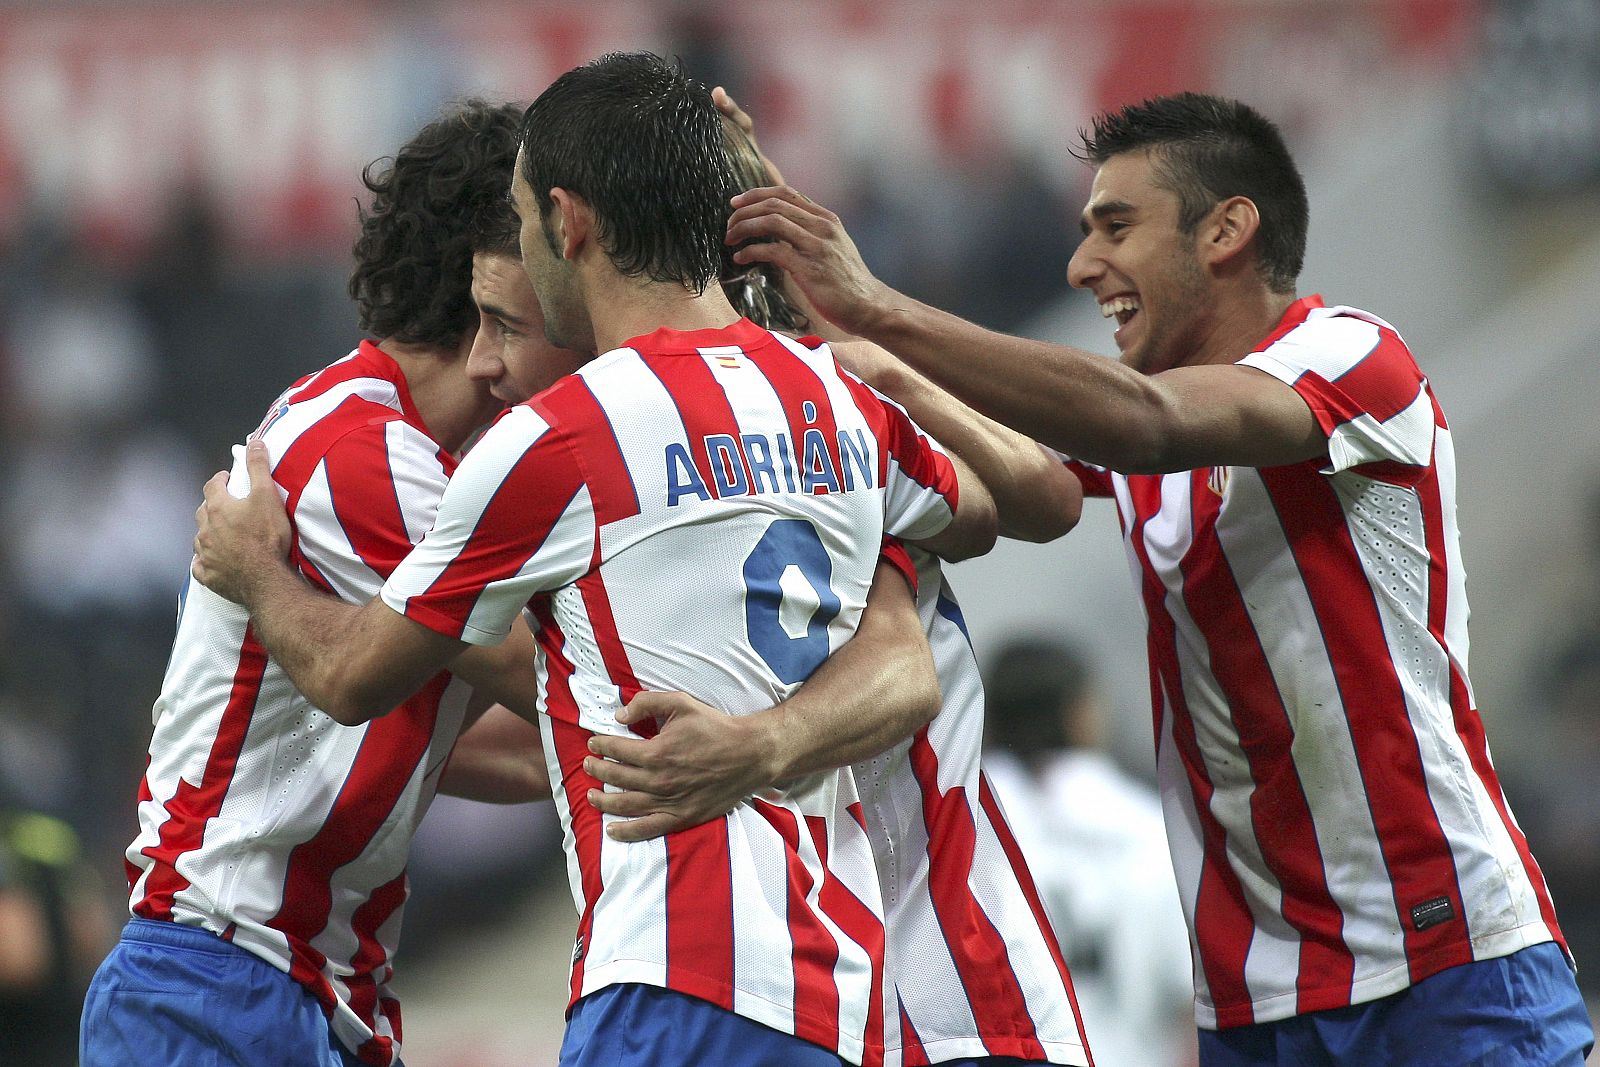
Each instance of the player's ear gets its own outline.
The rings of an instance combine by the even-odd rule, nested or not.
[[[1241,196],[1234,196],[1222,201],[1214,207],[1201,228],[1201,254],[1208,261],[1219,265],[1234,258],[1252,245],[1260,227],[1259,209],[1251,199]]]
[[[556,248],[564,260],[574,260],[579,250],[590,236],[594,222],[592,210],[584,198],[559,187],[553,187],[550,192]]]

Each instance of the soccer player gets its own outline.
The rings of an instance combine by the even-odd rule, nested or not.
[[[993,506],[982,488],[896,409],[839,371],[825,347],[810,348],[739,321],[715,281],[731,176],[710,94],[652,55],[612,55],[562,76],[528,110],[513,193],[522,224],[521,250],[553,343],[605,355],[494,424],[451,478],[434,528],[364,608],[312,596],[282,560],[288,532],[273,492],[231,498],[220,478],[208,484],[195,575],[247,606],[265,641],[318,702],[359,718],[399,700],[469,644],[496,644],[526,604],[538,626],[544,738],[580,921],[574,951],[573,1004],[563,1063],[830,1063],[881,1058],[882,921],[876,882],[851,779],[835,772],[814,773],[742,804],[724,819],[647,844],[610,841],[586,799],[588,738],[622,730],[614,714],[641,688],[693,691],[735,715],[769,706],[803,680],[856,625],[884,531],[960,556],[986,550],[994,536]],[[256,562],[228,575],[211,569],[209,542],[239,537]],[[248,460],[261,473],[262,449],[253,445]]]
[[[1088,1063],[1087,1052],[1068,971],[1025,864],[979,762],[984,725],[982,685],[959,607],[935,555],[912,547],[918,578],[918,606],[939,675],[943,704],[934,721],[883,754],[853,767],[885,901],[888,969],[886,1062],[893,1064]],[[870,344],[845,341],[833,349],[855,372],[906,406],[913,419],[962,455],[995,496],[1002,532],[1034,540],[1052,540],[1075,525],[1083,494],[1075,478],[1033,442],[973,411]],[[597,737],[593,747],[614,762],[592,762],[591,773],[628,791],[596,795],[593,803],[608,814],[684,809],[698,788],[715,796],[723,781],[739,771],[703,760],[690,772],[676,759],[670,729],[649,740]],[[747,268],[725,264],[729,293],[754,321],[796,330],[809,322],[803,310],[790,304],[778,273],[761,263]],[[770,185],[775,171],[755,145],[750,117],[719,89],[717,99],[728,118],[727,134],[741,187]],[[674,794],[664,805],[653,793],[667,780]],[[625,823],[614,831],[632,837],[643,830]]]
[[[1097,170],[1068,277],[1116,320],[1121,361],[990,332],[890,291],[865,268],[836,216],[789,189],[769,188],[736,196],[727,240],[777,239],[741,249],[736,259],[782,266],[827,319],[879,343],[980,409],[1071,456],[1087,493],[1115,497],[1147,614],[1160,780],[1170,844],[1195,955],[1201,1059],[1206,1066],[1283,1064],[1579,1064],[1593,1040],[1543,879],[1500,789],[1468,682],[1465,595],[1454,503],[1454,456],[1448,424],[1424,377],[1393,327],[1369,313],[1295,295],[1308,218],[1304,186],[1277,130],[1244,104],[1184,93],[1098,116],[1082,150]]]
[[[138,810],[140,832],[126,853],[132,920],[99,971],[83,1008],[83,1064],[219,1062],[260,1064],[393,1063],[400,1035],[399,1007],[388,985],[406,890],[405,867],[411,834],[430,801],[469,708],[470,686],[450,672],[437,672],[382,719],[346,728],[306,700],[267,653],[243,610],[194,582],[185,588],[174,646],[159,701]],[[289,388],[273,405],[255,436],[266,444],[294,515],[293,558],[308,581],[352,600],[369,598],[429,525],[459,450],[503,405],[482,376],[466,373],[477,325],[468,289],[474,218],[502,198],[518,145],[519,109],[471,100],[419,132],[384,170],[363,173],[374,201],[363,217],[350,287],[365,329],[378,338]],[[531,636],[524,631],[501,653],[476,654],[486,680],[519,674],[530,712],[536,681],[516,652],[532,655]],[[548,345],[530,361],[530,390],[576,367],[576,356]]]

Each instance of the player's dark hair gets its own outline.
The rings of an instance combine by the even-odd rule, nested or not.
[[[474,220],[470,232],[471,247],[473,252],[509,256],[520,259],[520,221],[506,193],[495,200],[486,205]]]
[[[1058,639],[1015,638],[1003,645],[984,673],[986,742],[1011,752],[1028,763],[1071,744],[1065,721],[1092,693],[1092,680],[1088,657],[1078,646]]]
[[[359,311],[361,328],[377,336],[412,343],[455,346],[478,319],[469,294],[475,228],[484,214],[503,202],[513,171],[521,114],[519,106],[468,99],[422,129],[391,158],[378,159],[363,169],[362,182],[372,194],[371,206],[360,211],[360,233],[354,245],[355,267],[347,288]]]
[[[1256,241],[1260,268],[1269,286],[1276,292],[1293,292],[1304,258],[1309,212],[1304,183],[1277,126],[1242,102],[1189,92],[1146,100],[1094,118],[1092,131],[1080,131],[1083,146],[1073,154],[1097,166],[1115,155],[1150,149],[1159,183],[1179,197],[1179,229],[1191,234],[1217,202],[1241,195],[1255,203],[1261,219]]]
[[[759,238],[733,246],[723,243],[720,278],[723,289],[736,311],[763,328],[799,334],[810,331],[810,320],[789,299],[784,291],[782,273],[770,264],[758,263],[747,266],[734,261],[732,257],[739,249],[767,238]],[[774,184],[772,176],[749,136],[733,121],[723,116],[723,130],[738,192]]]
[[[736,190],[718,112],[705,85],[687,77],[680,66],[649,53],[611,53],[562,75],[528,107],[522,124],[522,175],[531,188],[542,222],[551,208],[550,189],[559,187],[583,198],[594,213],[599,244],[621,274],[678,283],[699,294],[718,276],[730,199]],[[545,236],[555,250],[555,236],[546,224]]]

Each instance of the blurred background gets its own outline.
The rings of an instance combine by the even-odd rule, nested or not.
[[[1090,175],[1067,151],[1092,113],[1157,93],[1196,88],[1244,98],[1283,125],[1309,182],[1313,226],[1302,288],[1394,321],[1430,377],[1456,433],[1475,687],[1509,796],[1547,874],[1590,995],[1600,996],[1600,429],[1592,408],[1600,387],[1600,8],[1594,0],[755,0],[719,5],[636,0],[0,2],[0,557],[0,922],[20,897],[51,917],[43,969],[15,970],[0,957],[0,1028],[75,1029],[78,995],[125,913],[121,852],[134,833],[133,805],[201,486],[289,381],[346,353],[360,336],[344,288],[362,165],[396,147],[447,100],[470,93],[527,101],[560,72],[609,50],[645,48],[680,57],[695,76],[728,87],[755,117],[762,144],[790,181],[842,215],[868,261],[891,285],[995,328],[1114,351],[1099,310],[1064,282]],[[399,978],[411,1067],[486,1067],[554,1062],[573,920],[549,805],[495,809],[441,800],[417,842]],[[1095,740],[1141,792],[1152,767],[1143,629],[1111,507],[1091,505],[1080,530],[1053,546],[1008,545],[953,572],[981,659],[1015,637],[1068,641],[1079,650],[1106,720]],[[1185,1059],[1181,1042],[1127,1063],[1162,1067]]]

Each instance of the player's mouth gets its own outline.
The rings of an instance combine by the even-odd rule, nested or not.
[[[1141,310],[1140,300],[1136,296],[1124,294],[1114,297],[1099,304],[1103,317],[1115,319],[1119,327],[1115,335],[1118,342],[1122,341],[1125,327]]]

